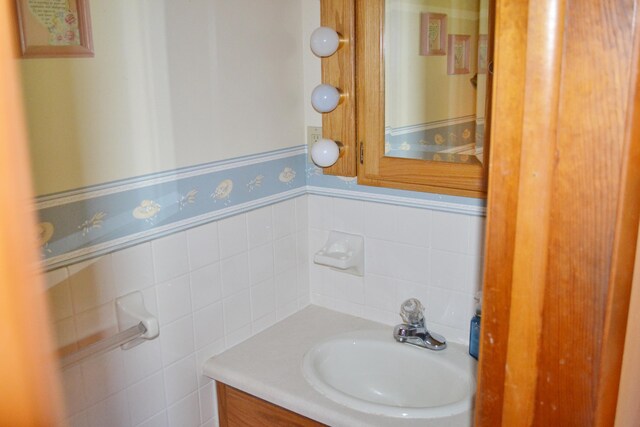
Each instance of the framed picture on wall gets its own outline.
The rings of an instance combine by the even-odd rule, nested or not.
[[[463,74],[468,74],[470,71],[470,35],[450,34],[448,36],[448,75]]]
[[[426,12],[421,13],[420,36],[420,55],[425,56],[442,55],[446,55],[447,14],[443,14],[431,13]]]
[[[92,41],[91,26],[88,0],[16,0],[22,51],[23,58],[51,58],[90,57],[94,56]]]
[[[477,69],[478,74],[486,74],[487,70],[487,60],[488,40],[487,35],[480,34],[478,41],[478,62],[477,66],[478,70]]]

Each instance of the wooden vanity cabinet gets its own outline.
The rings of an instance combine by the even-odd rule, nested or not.
[[[219,418],[220,427],[244,427],[267,426],[298,427],[316,427],[325,425],[315,421],[229,386],[223,383],[217,382],[216,384]]]

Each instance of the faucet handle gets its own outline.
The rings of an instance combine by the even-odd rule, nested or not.
[[[404,322],[413,325],[421,323],[424,321],[424,307],[418,299],[414,298],[410,298],[402,303],[401,307],[400,314]]]

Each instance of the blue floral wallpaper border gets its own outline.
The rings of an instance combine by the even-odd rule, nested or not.
[[[305,177],[306,155],[304,146],[281,150],[188,168],[40,197],[35,201],[40,220],[39,227],[44,266],[47,270],[56,268],[179,231],[300,195],[305,193]]]
[[[356,178],[325,176],[308,158],[306,145],[279,150],[124,180],[38,197],[35,204],[40,220],[39,227],[44,269],[49,270],[77,262],[213,221],[306,194],[314,194],[363,200],[474,215],[484,215],[484,200],[356,185]]]
[[[461,163],[478,163],[474,155],[477,149],[483,147],[484,133],[484,124],[476,121],[475,115],[450,120],[393,128],[385,128],[385,154],[391,157],[414,158],[437,161],[449,161]]]

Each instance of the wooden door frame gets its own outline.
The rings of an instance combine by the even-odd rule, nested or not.
[[[583,2],[579,8],[568,9],[568,0],[534,0],[519,2],[497,2],[493,100],[492,144],[485,259],[483,324],[476,415],[476,426],[583,425],[608,426],[614,422],[638,230],[640,198],[640,39],[633,25],[633,1]],[[598,57],[598,67],[584,63],[588,50]],[[589,96],[579,89],[588,87]]]
[[[32,192],[20,87],[17,69],[17,61],[19,49],[15,1],[5,1],[0,8],[0,346],[0,419],[3,425],[20,426],[56,426],[62,424],[62,407],[58,387],[58,378],[46,307],[45,290],[38,268],[39,260],[35,215],[32,205]]]

